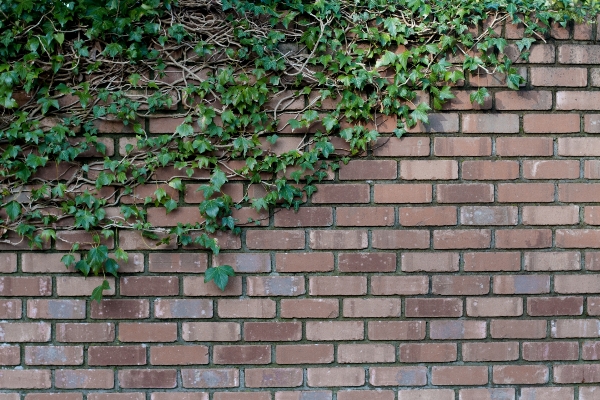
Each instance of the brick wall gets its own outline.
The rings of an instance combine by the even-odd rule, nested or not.
[[[204,250],[163,245],[159,247],[133,233],[121,231],[115,238],[132,256],[101,305],[87,298],[99,281],[67,271],[59,260],[69,247],[63,240],[83,233],[63,232],[41,252],[0,244],[0,359],[0,400],[359,400],[488,400],[591,400],[600,398],[600,228],[600,160],[600,67],[600,45],[595,44],[595,28],[579,26],[571,30],[553,30],[554,38],[532,48],[530,63],[520,65],[529,82],[519,93],[506,90],[501,76],[470,77],[443,112],[432,114],[430,126],[420,126],[403,139],[383,138],[360,160],[351,161],[330,179],[298,213],[278,209],[256,226],[245,228],[241,237],[220,235],[223,253],[213,260]],[[158,209],[148,211],[152,223],[166,226],[196,218],[197,185],[189,185],[185,194],[166,187],[183,207],[168,216]],[[231,264],[238,272],[224,293],[203,281],[203,271],[211,264]],[[109,123],[100,126],[110,153],[122,151],[133,135]],[[468,93],[480,83],[491,87],[492,96],[482,107],[469,104]],[[179,122],[163,118],[147,123],[152,133],[169,132]],[[239,199],[248,184],[237,180],[226,185],[228,193]],[[257,217],[250,209],[236,211],[237,218]],[[282,145],[293,144],[300,139],[288,133]],[[518,30],[507,30],[508,38],[518,37]]]

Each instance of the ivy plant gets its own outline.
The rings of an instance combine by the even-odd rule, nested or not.
[[[358,156],[383,134],[402,135],[419,123],[428,124],[428,113],[454,97],[453,90],[475,74],[502,74],[508,87],[516,90],[524,81],[514,64],[519,59],[527,60],[531,45],[548,37],[549,28],[588,20],[600,11],[596,1],[496,0],[253,0],[64,0],[0,0],[0,241],[16,245],[24,240],[36,249],[53,240],[72,248],[62,261],[85,275],[118,275],[119,263],[127,260],[127,253],[118,247],[113,251],[105,244],[121,231],[136,231],[158,245],[173,241],[180,245],[197,245],[217,255],[220,249],[216,235],[222,230],[236,234],[247,221],[235,220],[233,211],[244,206],[261,211],[276,207],[297,208],[316,191],[316,184],[350,158]],[[153,225],[148,221],[148,207],[163,208],[167,215],[182,206],[169,189],[180,192],[197,182],[203,199],[198,207],[199,221],[167,228]],[[210,267],[204,277],[223,290],[234,270],[229,266]],[[108,130],[136,137],[114,153],[108,151],[103,133]],[[227,195],[226,184],[236,178],[259,190],[245,190],[241,200]],[[501,35],[504,24],[521,24],[524,38],[510,42]],[[155,191],[133,202],[120,201],[154,185]],[[484,87],[471,93],[471,101],[482,103],[489,94]],[[276,147],[290,132],[298,138],[297,145]],[[109,285],[106,279],[91,295],[98,302]],[[177,126],[147,130],[166,121],[176,121]],[[338,151],[341,137],[346,153]],[[73,230],[85,235],[64,235]]]

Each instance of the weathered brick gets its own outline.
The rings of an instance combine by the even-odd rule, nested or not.
[[[569,68],[563,67],[536,67],[530,69],[530,74],[531,84],[534,86],[554,86],[577,87],[585,87],[587,84],[587,69],[573,67]]]
[[[245,386],[251,388],[256,388],[267,387],[271,388],[278,387],[297,387],[302,385],[303,381],[303,370],[296,368],[270,368],[266,369],[260,368],[245,369]]]
[[[324,341],[357,340],[362,340],[364,337],[364,323],[361,321],[310,321],[306,323],[306,339],[313,341]]]
[[[528,339],[542,339],[546,337],[547,323],[545,320],[521,320],[502,319],[498,320],[491,320],[490,331],[492,338],[497,339],[517,339],[521,338]]]
[[[564,294],[583,293],[596,293],[600,292],[600,276],[595,274],[591,275],[557,275],[554,279],[554,292]]]
[[[454,386],[461,385],[485,385],[488,381],[488,370],[487,366],[432,366],[432,376],[431,380],[432,384],[441,386],[448,385]]]
[[[600,46],[594,45],[576,45],[567,44],[559,46],[558,59],[561,64],[596,64],[600,62]]]
[[[423,367],[371,367],[369,371],[369,384],[376,386],[424,386],[427,382],[427,368]],[[392,391],[392,397],[384,397],[380,395],[380,399],[394,399]],[[357,396],[355,400],[360,400]],[[382,392],[386,394],[390,392]],[[374,398],[371,395],[370,398]]]
[[[269,364],[271,361],[271,346],[267,345],[231,345],[227,346],[223,345],[215,345],[213,348],[213,364]]]
[[[25,364],[30,365],[79,365],[83,364],[83,346],[25,346]]]
[[[580,165],[579,161],[571,160],[525,160],[522,162],[523,168],[523,177],[527,179],[577,179],[580,175]]]
[[[550,292],[550,275],[499,275],[493,277],[494,294],[541,294]]]
[[[513,385],[518,384],[524,385],[541,384],[548,383],[549,375],[548,367],[543,365],[493,365],[493,383],[498,384],[509,384]]]
[[[399,317],[401,313],[401,300],[396,298],[381,298],[363,299],[352,298],[343,300],[343,316],[347,318],[376,318]]]
[[[483,253],[464,253],[463,257],[464,261],[464,272],[477,272],[490,271],[494,272],[501,271],[517,271],[521,269],[521,258],[519,252],[487,252]]]
[[[250,230],[246,232],[246,244],[249,249],[303,249],[305,245],[305,236],[303,231],[283,230],[272,231],[254,230]]]
[[[515,114],[462,114],[462,132],[468,134],[479,134],[483,132],[488,133],[519,133],[519,117]]]
[[[487,229],[482,229],[478,230],[474,229],[463,230],[455,229],[453,230],[437,230],[433,232],[433,245],[434,249],[458,249],[481,248],[489,248],[491,244],[491,231]]]
[[[552,246],[552,231],[549,229],[514,229],[512,230],[496,230],[496,248],[500,249],[527,248],[548,248]]]
[[[430,239],[430,235],[429,231],[423,230],[372,230],[372,246],[377,249],[396,249],[400,248],[407,249],[424,249],[429,247]]]
[[[563,248],[594,248],[600,237],[600,230],[584,229],[557,229],[555,233],[556,239],[556,247]]]
[[[448,206],[439,206],[437,207],[403,207],[399,209],[399,214],[400,224],[404,226],[433,226],[456,225],[457,221],[456,213],[457,209],[456,207]]]
[[[494,191],[493,185],[487,184],[439,184],[437,187],[437,201],[441,203],[493,203]]]
[[[213,282],[204,282],[204,277],[200,276],[185,276],[183,279],[183,291],[184,295],[189,296],[238,296],[242,294],[242,280],[240,276],[235,276],[229,279],[228,283],[224,291],[220,290]]]
[[[374,156],[379,157],[413,157],[428,156],[430,153],[430,139],[427,137],[405,137],[400,138],[392,137],[385,137],[378,138],[376,142],[372,146]]]
[[[39,299],[35,300],[31,299],[27,301],[27,314],[29,318],[36,319],[84,319],[86,316],[86,304],[85,300],[53,300]]]
[[[455,396],[454,390],[448,389],[422,389],[418,390],[398,390],[398,400],[454,400]]]
[[[366,230],[336,230],[332,231],[318,230],[312,230],[309,235],[309,246],[313,249],[319,250],[340,249],[365,249],[368,245],[368,234]]]
[[[218,316],[222,318],[271,318],[275,317],[276,309],[275,301],[271,299],[220,299],[217,304]]]
[[[333,216],[332,209],[328,207],[300,207],[297,211],[290,209],[280,209],[275,212],[274,222],[274,226],[279,227],[292,227],[315,226],[331,226],[333,223]]]
[[[123,322],[119,324],[119,330],[118,339],[122,342],[173,342],[177,340],[177,325],[174,323],[133,323]]]
[[[524,360],[531,361],[548,361],[571,360],[577,360],[579,357],[579,347],[577,342],[523,342],[523,351],[522,356]]]
[[[451,160],[409,160],[400,162],[400,177],[405,180],[447,180],[458,179],[458,165],[457,161]]]
[[[281,272],[321,272],[332,271],[334,268],[334,258],[332,253],[326,252],[316,252],[314,253],[277,253],[275,259],[276,271]]]
[[[309,278],[309,293],[313,296],[319,296],[356,295],[364,295],[367,291],[367,282],[366,277],[356,276],[315,276]]]
[[[600,382],[600,370],[598,365],[592,364],[584,364],[570,365],[556,365],[554,368],[554,382],[561,384],[586,383],[596,383]]]
[[[479,362],[502,361],[511,361],[518,360],[519,356],[519,342],[488,342],[486,343],[463,343],[462,348],[462,360],[468,362]]]
[[[21,356],[20,347],[15,345],[5,345],[0,348],[0,366],[17,366],[21,364]]]
[[[368,336],[370,340],[421,340],[425,338],[425,321],[368,321]]]
[[[432,293],[438,295],[478,295],[487,294],[489,291],[489,277],[483,276],[463,276],[441,275],[436,275],[432,277]]]
[[[22,277],[0,277],[0,296],[12,297],[19,296],[48,296],[52,295],[52,282],[50,277]]]
[[[253,277],[248,277],[246,281],[247,283],[247,292],[248,296],[298,296],[305,293],[304,281],[304,277],[288,276],[255,276]]]
[[[61,389],[114,389],[114,372],[109,369],[79,369],[75,370],[69,369],[60,369],[55,371],[55,387]]]
[[[0,389],[49,389],[51,386],[51,371],[48,369],[41,370],[33,369],[21,370],[23,369],[2,369],[0,372]]]
[[[333,400],[333,395],[331,391],[323,390],[315,391],[314,389],[309,391],[280,391],[275,393],[275,400],[303,400],[307,399],[314,400]],[[338,398],[341,400],[340,393],[342,392],[338,392]],[[357,393],[353,391],[349,393]]]
[[[538,399],[551,400],[574,400],[574,389],[571,387],[533,387],[531,388],[523,388],[521,391],[521,395],[520,400],[534,400]]]
[[[558,138],[558,155],[563,156],[571,156],[575,157],[590,156],[596,156],[600,155],[600,138],[594,138],[586,137],[584,138],[574,137],[568,138]]]
[[[387,363],[395,361],[395,346],[388,344],[339,344],[337,356],[338,363]]]
[[[427,294],[429,290],[429,280],[427,276],[386,276],[372,276],[371,281],[371,293],[374,295],[408,295]]]
[[[523,301],[521,298],[501,297],[481,297],[477,298],[466,298],[466,305],[467,315],[473,317],[500,317],[519,316],[523,314]]]
[[[528,271],[550,271],[573,270],[578,270],[581,268],[580,263],[580,254],[577,252],[572,252],[567,251],[563,252],[524,252],[524,268]]]
[[[270,342],[279,341],[297,341],[302,339],[302,324],[299,322],[244,322],[244,340],[249,342],[256,341],[266,341]]]
[[[333,318],[339,316],[339,303],[337,299],[321,299],[314,298],[310,299],[281,299],[281,318]]]
[[[588,133],[600,133],[600,114],[585,114],[584,117],[584,131]],[[598,74],[599,78],[600,80],[600,74]],[[597,86],[600,86],[600,85],[597,84]]]
[[[118,371],[119,386],[122,388],[163,388],[167,389],[176,387],[177,383],[177,371],[173,369],[128,369]]]
[[[392,253],[340,253],[338,256],[338,270],[341,272],[392,272],[396,270],[396,254]]]
[[[430,338],[436,340],[454,340],[477,339],[484,339],[486,336],[486,322],[477,320],[433,320],[429,322],[430,332]]]
[[[0,322],[0,340],[4,342],[46,342],[50,341],[51,327],[49,323],[41,322],[42,323],[19,322],[10,323],[4,322]]]
[[[552,92],[548,91],[503,91],[495,93],[495,108],[500,111],[515,110],[548,110],[552,108]]]
[[[401,269],[405,272],[445,272],[458,271],[459,265],[459,257],[458,253],[450,252],[442,252],[438,251],[433,253],[409,252],[402,253],[401,262]]]
[[[597,103],[600,98],[597,92],[573,91],[558,91],[556,94],[556,110],[600,110],[600,105]]]
[[[554,194],[555,192],[553,184],[543,183],[502,183],[498,185],[498,192],[497,196],[499,202],[508,202],[512,203],[523,202],[550,202],[554,201]]]
[[[101,303],[96,302],[92,302],[91,307],[91,318],[96,319],[141,319],[149,317],[149,304],[148,300],[140,299],[120,299],[108,300],[104,299]]]
[[[600,185],[596,184],[576,183],[560,183],[558,186],[558,195],[560,201],[569,203],[576,202],[596,202],[600,201]]]
[[[182,339],[186,341],[199,341],[203,342],[224,341],[231,342],[241,340],[241,331],[240,324],[235,322],[184,322],[182,325]]]
[[[336,368],[307,368],[307,382],[309,387],[336,387],[340,386],[344,387],[361,386],[365,384],[365,370],[361,367],[338,367]]]
[[[552,321],[551,322],[551,336],[554,338],[592,338],[600,336],[600,320],[592,319],[582,319],[578,320],[574,319],[561,319]]]
[[[434,155],[445,157],[470,156],[489,156],[492,152],[491,138],[485,137],[437,137],[434,142]]]
[[[239,386],[239,371],[236,369],[182,369],[181,372],[183,384],[183,387],[188,388],[230,388]]]
[[[271,272],[271,260],[269,254],[265,253],[220,253],[217,255],[213,255],[213,266],[224,265],[230,265],[236,272],[247,273]]]
[[[148,261],[149,271],[156,273],[200,273],[205,271],[207,267],[208,259],[207,255],[202,253],[150,253]]]
[[[22,315],[22,300],[18,299],[2,300],[0,298],[0,319],[6,320],[11,319],[20,319]]]
[[[410,298],[405,300],[405,308],[406,316],[409,317],[459,317],[463,315],[463,304],[461,299],[455,298],[447,298],[439,299],[431,298],[427,299],[415,298]]]
[[[336,226],[389,226],[394,225],[395,219],[393,207],[336,207]]]
[[[321,184],[317,185],[317,192],[312,197],[312,202],[316,204],[343,203],[368,203],[370,200],[370,189],[368,184],[344,184],[328,185]]]

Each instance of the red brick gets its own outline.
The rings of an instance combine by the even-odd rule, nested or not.
[[[309,391],[280,391],[275,393],[275,400],[303,400],[308,396],[315,400],[332,400],[333,396],[331,391],[324,390],[318,391],[311,390]],[[349,393],[357,393],[353,391]],[[341,398],[338,393],[338,397]]]
[[[369,374],[370,375],[369,382],[371,385],[378,386],[425,386],[427,383],[427,367],[370,367]],[[374,392],[374,394],[379,393],[379,397],[368,396],[370,398],[376,400],[393,400],[394,398],[392,393],[391,397],[385,397],[380,394],[385,393],[391,393],[386,391],[387,392]],[[363,398],[356,397],[355,400],[365,399]]]
[[[598,114],[587,114],[585,115],[584,116],[584,131],[588,133],[600,133],[600,115]],[[600,84],[596,84],[596,86],[600,86]]]
[[[46,342],[50,341],[51,327],[49,323],[13,322],[15,323],[0,322],[0,340],[5,343],[16,342]]]
[[[271,361],[271,347],[268,345],[239,345],[233,346],[215,345],[213,348],[213,364],[269,364]]]
[[[502,319],[500,320],[492,320],[491,322],[490,329],[491,337],[495,339],[544,339],[547,335],[547,322],[544,320],[518,320]]]
[[[583,138],[575,137],[570,138],[558,138],[558,155],[563,156],[572,156],[576,157],[589,156],[596,156],[600,155],[600,138],[593,138],[587,137]]]
[[[437,187],[437,201],[441,203],[488,203],[493,202],[494,189],[492,184],[439,184]]]
[[[25,346],[25,364],[30,365],[83,365],[83,346]]]
[[[150,253],[148,262],[149,272],[162,273],[200,273],[206,271],[208,260],[207,254],[201,253]]]
[[[600,105],[597,103],[600,98],[596,92],[574,91],[556,91],[556,110],[600,110]]]
[[[541,384],[548,383],[549,375],[548,367],[543,365],[493,365],[493,384],[500,384],[523,385]]]
[[[495,108],[500,111],[513,110],[548,110],[552,108],[552,92],[548,91],[526,91],[503,91],[495,93]]]
[[[174,388],[177,384],[177,371],[173,369],[128,369],[118,371],[119,384],[121,388]]]
[[[455,396],[454,390],[448,389],[422,389],[418,390],[398,390],[398,400],[454,400]]]
[[[433,226],[456,225],[457,221],[456,213],[457,209],[456,207],[448,206],[440,206],[436,207],[403,207],[399,209],[400,224],[404,226]]]
[[[366,277],[356,276],[318,276],[309,278],[309,292],[311,296],[316,296],[323,295],[327,296],[346,295],[364,295],[367,291],[367,286]]]
[[[401,300],[396,298],[372,298],[368,299],[343,299],[343,316],[347,318],[376,318],[399,317],[401,313]]]
[[[6,320],[7,319],[20,319],[22,315],[22,302],[20,299],[2,300],[0,298],[0,319]]]
[[[246,244],[249,249],[303,249],[305,245],[305,235],[303,231],[285,230],[268,231],[258,230],[250,230],[246,232]]]
[[[4,369],[0,371],[0,388],[5,389],[49,389],[51,386],[51,370],[38,370],[34,369],[20,370],[15,369],[11,370]]]
[[[144,237],[138,231],[119,231],[119,247],[124,250],[154,250],[175,249],[178,247],[174,237],[162,234],[157,235],[159,239],[151,239]],[[170,239],[168,243],[160,242],[168,237]]]
[[[23,272],[30,273],[61,273],[74,272],[74,268],[67,268],[61,259],[65,254],[63,253],[54,254],[42,253],[23,253],[21,256],[21,268]],[[5,273],[16,272],[17,260],[15,254],[4,254],[0,256],[4,258],[0,269]]]
[[[57,342],[79,342],[86,343],[109,342],[113,341],[115,337],[115,326],[111,323],[56,323],[56,338]]]
[[[579,178],[580,172],[579,173],[580,165],[579,161],[571,160],[523,160],[523,177],[527,179],[575,179]]]
[[[600,201],[600,184],[571,183],[559,183],[558,188],[559,200],[563,202],[596,202]]]
[[[289,209],[280,209],[275,211],[274,226],[279,227],[291,227],[314,226],[331,226],[333,223],[333,218],[332,209],[328,207],[301,207],[296,211]]]
[[[241,329],[239,323],[231,322],[184,322],[182,325],[182,332],[181,336],[184,341],[199,341],[203,342],[224,341],[231,342],[241,340]]]
[[[394,225],[395,219],[393,207],[336,207],[336,226],[390,226]]]
[[[304,278],[291,276],[255,276],[246,278],[247,286],[247,296],[297,296],[305,293]]]
[[[431,299],[410,298],[405,300],[405,307],[406,317],[459,317],[463,315],[463,304],[461,299],[455,298]]]
[[[174,296],[179,294],[179,279],[176,277],[166,277],[147,276],[143,277],[122,277],[120,284],[120,292],[122,296]]]
[[[515,114],[462,114],[462,132],[466,134],[495,133],[519,133],[519,117]]]
[[[523,359],[529,361],[549,361],[572,360],[577,360],[579,357],[579,347],[577,342],[525,342],[523,345]]]
[[[91,307],[91,319],[141,319],[149,317],[149,304],[148,300],[121,299],[108,300],[104,299],[100,304],[97,302],[92,302]]]
[[[334,368],[307,368],[307,378],[309,387],[351,387],[364,385],[365,381],[365,370],[361,367],[336,367]]]
[[[408,295],[427,294],[429,290],[429,280],[427,276],[391,276],[386,275],[382,276],[371,276],[371,293],[374,295]]]
[[[297,341],[302,339],[302,324],[299,322],[244,322],[244,340],[249,342],[256,341],[267,341],[271,342],[276,341]]]
[[[370,200],[370,188],[368,184],[341,184],[329,185],[320,184],[316,185],[317,191],[311,198],[312,202],[316,204],[333,203],[347,203],[345,204],[354,203],[368,203]]]
[[[554,201],[554,185],[546,183],[502,183],[498,185],[498,202],[505,202],[516,203],[519,202],[550,202]]]
[[[440,386],[449,385],[453,386],[462,385],[484,385],[488,383],[488,370],[487,366],[432,366],[432,376],[431,380],[432,384]]]
[[[600,207],[590,206],[584,208],[584,220],[586,224],[593,225],[600,225]]]
[[[600,360],[600,342],[596,341],[587,341],[582,343],[582,360]]]
[[[524,266],[526,271],[550,271],[573,270],[577,270],[581,269],[580,262],[580,254],[577,252],[570,252],[567,251],[563,252],[524,252]]]
[[[421,321],[368,321],[369,340],[421,340],[425,338],[425,323]]]
[[[488,110],[492,108],[492,96],[486,97],[483,104],[481,105],[476,102],[471,102],[470,95],[475,91],[463,90],[453,90],[452,93],[455,97],[453,99],[449,99],[442,107],[443,110]]]
[[[506,180],[517,179],[519,175],[519,163],[515,161],[464,161],[462,164],[462,178],[466,180]]]
[[[426,137],[404,137],[400,138],[390,137],[381,137],[372,145],[373,151],[373,155],[377,157],[413,157],[428,156],[430,153],[430,139]]]
[[[594,338],[600,336],[600,321],[595,319],[559,319],[551,322],[551,334],[553,338]]]
[[[554,292],[564,294],[581,293],[596,293],[600,292],[600,276],[595,274],[593,275],[556,275],[554,281]]]
[[[573,87],[585,87],[587,84],[587,68],[577,68],[573,67],[569,68],[563,67],[537,67],[530,69],[531,78],[531,84],[534,86],[547,86],[554,87],[558,86]]]
[[[522,208],[523,222],[526,225],[571,225],[579,223],[579,206],[548,206],[544,207],[526,206]]]
[[[156,392],[151,394],[151,400],[208,400],[210,394],[206,393],[202,393],[180,392],[173,392],[169,393],[163,392]]]
[[[224,388],[239,387],[239,371],[236,369],[182,369],[181,374],[182,375],[183,387],[188,388]]]
[[[517,252],[488,252],[484,253],[464,253],[464,272],[505,271],[519,271],[521,266],[520,254]]]
[[[322,250],[337,249],[365,249],[368,245],[368,234],[366,230],[336,230],[332,231],[318,230],[310,231],[309,240],[309,244],[312,249]]]
[[[309,321],[306,324],[306,339],[310,341],[330,341],[353,340],[362,340],[364,337],[364,323],[360,321]]]
[[[145,393],[127,392],[129,393],[91,393],[87,395],[88,400],[145,400]]]
[[[177,340],[177,325],[174,323],[131,323],[123,322],[119,324],[119,330],[118,339],[122,342],[173,342]]]
[[[21,364],[21,355],[19,346],[15,346],[3,345],[0,349],[0,366],[17,366]]]
[[[485,321],[471,320],[433,320],[429,322],[430,330],[430,338],[436,340],[454,340],[477,339],[484,339],[486,336],[486,327],[487,325]]]
[[[271,368],[265,369],[261,368],[245,369],[245,386],[250,388],[265,387],[297,387],[302,385],[303,381],[303,370],[296,368]]]
[[[338,344],[338,363],[387,363],[395,361],[395,346],[388,344]]]
[[[341,272],[394,272],[396,269],[396,254],[392,253],[340,253],[338,256],[338,270]]]
[[[156,299],[154,303],[154,314],[156,318],[164,319],[165,318],[211,318],[213,315],[213,303],[211,300],[203,299]]]
[[[281,299],[281,318],[336,318],[339,314],[339,303],[337,299],[319,299],[314,298],[310,299]]]
[[[229,265],[233,267],[236,272],[249,273],[271,272],[271,260],[269,254],[265,253],[220,253],[217,255],[213,255],[213,266],[224,265]]]
[[[458,165],[457,161],[451,160],[412,160],[408,161],[402,161],[400,164],[400,177],[405,180],[445,180],[458,179]]]
[[[502,361],[513,361],[519,359],[519,342],[488,342],[486,343],[464,343],[462,346],[462,360],[468,362],[479,362]]]
[[[276,271],[281,272],[322,272],[333,271],[334,267],[334,261],[333,254],[328,252],[319,252],[317,253],[277,253],[275,257]]]
[[[539,137],[500,137],[496,139],[496,155],[506,157],[529,156],[549,156],[553,155],[553,142],[551,138]]]
[[[372,230],[372,246],[377,249],[424,249],[429,248],[430,239],[429,231],[423,230]]]
[[[447,230],[441,231],[437,230],[433,232],[433,245],[434,249],[457,249],[480,248],[489,248],[491,244],[491,231],[487,229],[475,230],[476,229],[462,230],[456,230]]]
[[[326,364],[334,362],[334,348],[332,344],[305,344],[303,345],[280,345],[276,346],[276,355],[275,360],[277,364]]]
[[[579,400],[594,400],[600,393],[600,387],[596,386],[595,387],[585,386],[581,386],[579,390]]]
[[[490,206],[466,206],[461,208],[461,224],[466,225],[517,225],[518,217],[518,207]]]
[[[577,114],[528,114],[524,116],[524,132],[529,133],[574,133],[580,131],[580,116]]]
[[[52,295],[52,283],[50,277],[0,277],[0,296],[6,296],[10,297],[15,296],[48,296]]]
[[[36,319],[84,319],[86,316],[86,304],[85,300],[53,300],[39,299],[35,300],[31,299],[27,301],[27,314],[29,318]]]
[[[452,362],[457,360],[457,346],[453,343],[427,343],[425,344],[399,344],[399,361],[405,363],[441,362]]]
[[[494,294],[541,294],[550,292],[550,275],[500,275],[493,277]]]
[[[489,293],[489,277],[485,276],[464,276],[442,275],[434,275],[432,278],[432,293],[436,295],[458,295],[462,296],[467,295],[481,295]]]
[[[152,346],[150,349],[150,361],[152,365],[181,365],[204,364],[208,364],[208,347],[204,346],[184,346],[178,345],[176,346]]]
[[[396,179],[397,175],[397,162],[392,160],[351,160],[347,165],[341,164],[339,171],[339,180],[373,180]]]
[[[105,277],[100,277],[92,276],[88,277],[78,276],[60,276],[56,278],[56,284],[57,294],[60,296],[90,296],[95,288],[101,285]],[[106,277],[110,287],[110,289],[104,291],[102,296],[110,296],[115,294],[115,279],[112,277]]]
[[[219,299],[217,307],[218,311],[217,313],[219,317],[224,318],[271,318],[275,317],[276,311],[275,301],[270,299]]]
[[[521,395],[520,400],[534,400],[538,399],[551,400],[574,400],[574,389],[571,387],[537,387],[535,388],[523,388],[521,391]]]
[[[594,252],[586,252],[585,257],[585,266],[586,270],[593,271],[595,271],[600,270],[600,252],[592,251]],[[579,267],[579,263],[577,263],[577,267]],[[576,254],[579,256],[579,253],[573,253]],[[579,261],[579,258],[576,260]]]
[[[480,389],[461,389],[459,392],[459,400],[515,400],[515,389],[511,388],[498,388],[486,389],[482,388]]]
[[[554,382],[563,384],[582,383],[596,383],[600,382],[600,370],[598,365],[590,364],[579,364],[577,365],[556,365],[554,368]]]
[[[430,203],[432,200],[432,185],[428,184],[374,184],[374,199],[375,203],[409,203],[413,204],[420,203]],[[344,200],[340,200],[340,202],[348,202]]]
[[[402,254],[402,271],[407,272],[417,272],[421,271],[430,272],[443,272],[458,271],[459,258],[457,253],[447,252],[423,253],[414,252],[406,253],[406,252]]]
[[[459,131],[459,117],[457,113],[430,113],[428,117],[428,123],[426,124],[420,123],[419,121],[415,127],[408,129],[408,132],[413,133],[421,132],[434,133],[454,133]]]
[[[240,276],[237,276],[230,278],[227,285],[223,291],[218,288],[213,282],[204,282],[204,277],[200,276],[185,276],[183,280],[183,293],[187,296],[238,296],[242,294],[242,280]]]
[[[556,229],[556,247],[563,248],[592,248],[596,246],[600,237],[600,230],[584,229]]]
[[[570,297],[564,296],[562,297],[548,297],[528,298],[527,303],[527,313],[532,316],[548,316],[571,315],[581,315],[583,312],[583,297]]]
[[[466,298],[466,305],[467,315],[473,317],[500,317],[519,316],[523,314],[523,301],[521,298],[501,297],[481,297],[477,298]]]
[[[93,240],[91,232],[79,231],[56,231],[57,238],[55,245],[57,250],[69,251],[74,243],[79,243],[79,250],[86,250],[92,247]],[[110,250],[114,248],[114,242],[113,238],[108,238],[108,239],[101,237],[100,243],[107,246]]]
[[[128,365],[142,365],[146,364],[146,349],[142,346],[129,345],[127,346],[90,346],[88,350],[88,364],[91,366]]]
[[[490,156],[492,152],[491,138],[487,137],[436,137],[434,141],[434,155],[441,157],[477,156]]]
[[[114,372],[109,369],[92,369],[76,370],[60,369],[55,371],[55,387],[61,389],[114,389]]]
[[[511,230],[496,230],[496,248],[505,248],[509,249],[518,248],[548,248],[552,246],[552,233],[550,229],[515,229]]]

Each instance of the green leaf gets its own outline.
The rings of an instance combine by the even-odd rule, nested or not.
[[[116,261],[110,258],[109,258],[105,261],[104,266],[104,270],[108,273],[116,277],[117,277],[117,271],[119,267],[119,266]]]
[[[234,276],[235,273],[232,267],[228,265],[221,265],[223,266],[211,267],[207,268],[205,275],[204,282],[207,283],[211,281],[214,281],[218,288],[224,291],[227,284],[230,276]]]
[[[428,111],[431,110],[431,109],[428,104],[424,103],[420,103],[410,114],[412,118],[416,121],[420,121],[426,124],[428,123]]]
[[[63,262],[65,264],[66,268],[68,268],[72,266],[75,262],[75,258],[73,254],[67,254],[63,256],[62,255],[61,262]]]
[[[384,53],[382,57],[377,61],[375,66],[378,68],[384,66],[390,65],[396,62],[397,56],[395,53],[388,50]]]
[[[507,79],[507,85],[510,89],[515,90],[519,90],[519,87],[522,82],[524,82],[524,78],[521,75],[517,74],[508,74]]]
[[[216,167],[211,176],[210,180],[212,184],[216,187],[216,190],[220,190],[223,185],[227,182],[227,177],[225,173],[220,169]]]
[[[176,201],[172,199],[170,199],[164,203],[164,205],[167,214],[174,210],[178,207],[178,205]]]
[[[183,187],[182,182],[180,178],[176,178],[174,179],[173,179],[167,184],[171,187],[177,190],[183,190]]]
[[[96,300],[99,304],[101,302],[103,295],[103,291],[105,290],[109,290],[110,288],[109,282],[107,280],[103,280],[102,284],[99,286],[93,289],[91,297],[92,301]]]
[[[490,96],[486,88],[479,88],[478,90],[470,94],[470,101],[473,103],[478,103],[479,105],[483,105],[485,101],[486,98]]]
[[[14,200],[10,202],[3,208],[5,209],[10,220],[13,221],[17,219],[17,218],[21,213],[22,208],[21,204],[16,201],[17,200]]]

